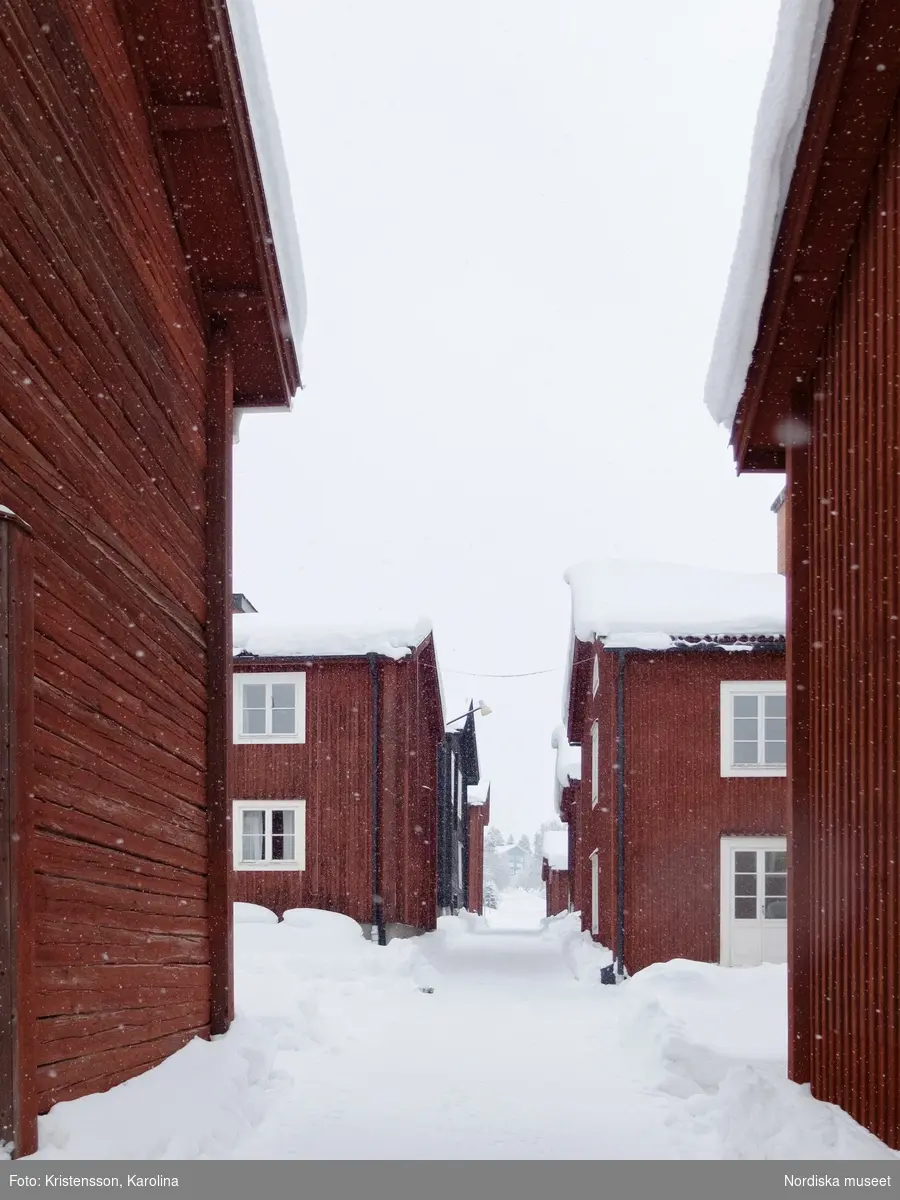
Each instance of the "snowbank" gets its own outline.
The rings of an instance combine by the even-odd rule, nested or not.
[[[785,578],[777,574],[752,574],[669,564],[612,561],[581,563],[570,568],[564,576],[571,589],[573,633],[580,641],[589,643],[598,638],[608,648],[638,648],[663,651],[686,638],[784,636],[786,619]]]
[[[274,912],[262,906],[244,902],[235,902],[233,906],[235,924],[278,924],[278,917]]]
[[[581,913],[573,912],[542,919],[541,925],[543,937],[557,944],[564,964],[577,982],[600,986],[600,972],[614,960],[610,950],[594,941],[590,933],[581,929]]]
[[[693,1149],[692,1156],[734,1159],[854,1159],[899,1157],[838,1108],[812,1099],[808,1089],[787,1080],[787,968],[770,964],[750,969],[729,969],[706,963],[675,960],[648,967],[614,990],[620,1001],[618,1024],[622,1045],[646,1076],[648,1087],[684,1101],[674,1109],[669,1122]]]
[[[395,660],[404,659],[428,637],[432,630],[431,622],[423,618],[411,622],[383,623],[373,626],[364,624],[312,625],[282,621],[272,622],[258,614],[233,614],[233,652],[235,656],[244,654],[256,657],[320,657],[360,656],[372,653]]]
[[[156,1068],[105,1093],[58,1104],[48,1114],[39,1118],[39,1152],[35,1157],[47,1159],[157,1159],[179,1160],[228,1157],[232,1146],[249,1133],[277,1099],[279,1080],[273,1071],[276,1045],[260,1022],[239,1015],[226,1037],[209,1042],[196,1039]]]
[[[705,403],[716,422],[731,428],[742,395],[756,339],[775,244],[802,135],[818,63],[832,9],[832,0],[782,0],[772,58],[760,105],[752,147],[747,192],[734,258],[732,263],[705,388]]]
[[[196,1039],[154,1069],[109,1091],[57,1105],[39,1120],[39,1158],[116,1159],[224,1159],[232,1156],[235,1145],[276,1112],[285,1089],[292,1085],[292,1076],[284,1067],[284,1055],[330,1053],[347,1042],[348,1032],[334,1001],[334,996],[396,991],[402,997],[434,984],[435,971],[425,959],[417,940],[396,940],[381,948],[366,940],[358,923],[338,914],[313,910],[289,910],[282,922],[261,906],[240,903],[235,912],[235,973],[237,985],[237,1016],[228,1034],[210,1041]]]

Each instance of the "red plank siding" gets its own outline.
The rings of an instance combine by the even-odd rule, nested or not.
[[[788,790],[784,778],[722,778],[720,771],[720,683],[724,680],[784,679],[785,663],[781,654],[711,651],[667,652],[661,654],[625,653],[625,967],[632,973],[652,963],[680,957],[703,961],[719,961],[720,841],[723,836],[785,836]],[[582,925],[591,929],[591,851],[600,850],[599,940],[611,949],[616,946],[618,869],[617,842],[617,783],[618,749],[616,743],[617,652],[601,651],[599,694],[584,701],[583,778],[580,790],[581,843],[576,869],[580,875]],[[601,729],[598,804],[591,808],[590,724],[596,714]]]
[[[557,870],[546,868],[545,862],[546,914],[549,918],[567,912],[570,900],[569,874],[568,870]]]
[[[812,431],[805,465],[792,481],[791,507],[809,513],[804,528],[792,529],[792,584],[805,556],[813,587],[794,586],[791,603],[792,633],[804,646],[792,679],[793,722],[797,725],[796,687],[807,688],[808,742],[794,728],[794,748],[809,778],[795,782],[792,808],[802,816],[808,803],[808,889],[801,899],[810,925],[809,937],[792,947],[792,974],[809,985],[793,989],[793,1026],[801,1045],[791,1066],[795,1078],[811,1082],[814,1095],[837,1104],[894,1147],[900,1146],[900,870],[896,848],[900,839],[900,785],[897,774],[900,703],[900,464],[898,323],[900,311],[896,274],[900,253],[900,112],[892,123],[820,354],[808,414]]]
[[[4,193],[3,252],[0,256],[0,500],[25,516],[35,533],[35,782],[37,910],[37,991],[40,1106],[88,1091],[114,1072],[122,1079],[150,1065],[208,1024],[207,839],[204,790],[207,671],[205,641],[205,335],[112,0],[87,5],[44,0],[29,6],[2,4],[0,162]],[[76,1069],[55,1061],[62,1048],[44,1034],[44,1025],[62,1010],[100,1019],[133,1004],[128,1047],[81,1043]],[[161,1037],[158,1018],[142,1011],[147,986],[160,990],[170,983],[197,997],[194,1007],[173,1012]]]
[[[290,907],[315,907],[341,912],[366,925],[373,920],[372,847],[372,696],[369,664],[365,660],[336,658],[262,663],[235,659],[235,671],[306,671],[306,741],[298,745],[236,745],[233,749],[234,796],[238,799],[292,799],[306,802],[306,868],[303,872],[233,871],[234,899],[260,904],[281,914]],[[435,928],[436,912],[437,733],[430,708],[436,683],[427,658],[420,652],[402,661],[378,660],[381,717],[380,762],[381,813],[380,829],[382,876],[379,885],[386,924],[421,929]]]

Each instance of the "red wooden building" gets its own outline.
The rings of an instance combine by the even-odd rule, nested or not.
[[[484,908],[484,837],[485,831],[490,822],[490,785],[484,797],[477,793],[469,792],[467,799],[468,825],[468,874],[466,904],[467,910],[482,915]]]
[[[541,874],[545,887],[547,917],[555,916],[569,911],[572,907],[569,870],[569,831],[547,830],[542,835],[542,855]]]
[[[309,906],[343,913],[377,932],[379,939],[435,928],[438,911],[439,798],[438,757],[444,734],[441,690],[431,631],[425,623],[392,629],[272,627],[255,615],[236,615],[234,619],[233,876],[234,899],[266,906],[281,916],[286,909]]]
[[[565,702],[567,739],[582,748],[582,779],[575,801],[577,837],[570,867],[585,929],[614,952],[618,975],[676,957],[734,965],[786,960],[784,581],[779,575],[756,576],[659,564],[585,563],[566,573],[572,591],[573,629]]]
[[[152,1066],[193,1037],[227,1029],[233,1008],[227,833],[231,459],[234,413],[264,407],[288,408],[299,380],[295,341],[302,333],[303,297],[289,212],[266,208],[287,194],[250,9],[240,11],[233,31],[226,8],[212,0],[162,0],[158,3],[48,0],[5,7],[0,44],[0,499],[0,955],[0,1138],[21,1154],[35,1149],[37,1115],[56,1101],[102,1090]]]
[[[579,823],[580,808],[578,802],[582,767],[580,746],[569,744],[565,725],[559,725],[552,734],[551,745],[556,754],[555,768],[554,803],[556,814],[567,827],[568,842],[567,853],[567,865],[578,863],[580,852]],[[580,871],[569,870],[568,886],[573,910],[581,911]]]
[[[779,28],[752,162],[751,188],[707,387],[707,404],[728,428],[740,471],[786,471],[791,904],[790,987],[790,1074],[821,1099],[838,1104],[894,1148],[900,1148],[900,782],[897,769],[900,716],[900,337],[900,188],[900,49],[896,5],[888,0],[839,0],[811,8],[818,21],[795,22],[786,8]]]

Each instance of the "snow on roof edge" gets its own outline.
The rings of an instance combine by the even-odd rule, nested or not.
[[[785,578],[777,573],[748,573],[674,564],[601,560],[574,564],[564,573],[572,595],[572,637],[586,644],[601,638],[607,647],[664,650],[674,646],[679,638],[745,636],[784,636],[786,624]]]
[[[549,867],[553,870],[568,870],[569,842],[569,836],[566,830],[544,830],[542,837],[542,858],[547,861]]]
[[[259,28],[252,0],[227,0],[227,8],[255,145],[278,266],[286,303],[290,330],[299,366],[302,372],[302,347],[307,317],[307,298],[305,277],[286,158]]]
[[[781,0],[774,47],[762,95],[753,138],[743,212],[712,351],[704,391],[704,402],[716,423],[731,428],[743,393],[758,333],[761,310],[767,290],[772,257],[789,190],[834,0]]]
[[[232,615],[232,656],[246,655],[255,658],[357,657],[371,653],[396,660],[408,657],[433,633],[432,623],[426,617],[411,623],[368,625],[342,624],[330,625],[302,625],[298,623],[270,622],[258,614],[237,613]],[[443,700],[439,667],[437,673],[442,706]]]

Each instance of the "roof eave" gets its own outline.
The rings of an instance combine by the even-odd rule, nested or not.
[[[803,133],[771,263],[768,284],[747,379],[732,428],[731,444],[739,472],[783,472],[787,447],[803,437],[793,420],[807,409],[809,382],[830,316],[900,86],[900,47],[896,34],[895,0],[847,0],[836,5],[828,28]]]

